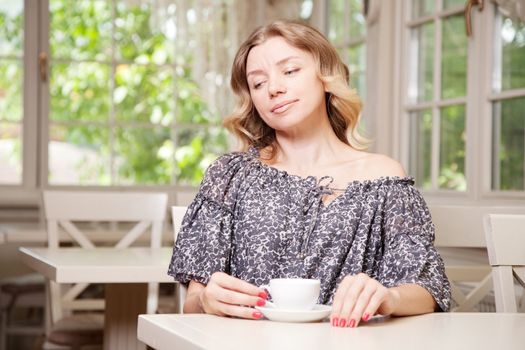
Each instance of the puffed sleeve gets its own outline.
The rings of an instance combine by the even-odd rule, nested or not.
[[[392,187],[386,197],[383,222],[385,235],[383,258],[379,271],[378,280],[387,287],[392,287],[405,284],[416,284],[422,286],[432,295],[442,311],[448,311],[450,306],[450,285],[445,273],[444,264],[439,254],[434,247],[434,228],[429,210],[423,198],[417,189],[412,184],[402,183]]]
[[[174,246],[168,273],[181,283],[188,284],[191,279],[207,285],[210,276],[215,272],[229,272],[231,247],[232,219],[234,207],[243,175],[244,158],[241,153],[232,153],[222,156],[210,165],[206,172],[197,195],[188,208],[184,218]]]

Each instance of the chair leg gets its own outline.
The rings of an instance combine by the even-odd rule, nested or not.
[[[6,350],[7,348],[7,310],[2,309],[1,311],[0,332],[0,350]]]
[[[32,349],[35,350],[42,350],[45,342],[46,337],[45,334],[42,334],[38,336],[33,343]]]
[[[496,312],[508,312],[513,313],[517,312],[516,298],[514,288],[510,289],[504,286],[514,286],[512,270],[512,266],[494,266],[492,267],[494,282],[494,287],[496,306]]]

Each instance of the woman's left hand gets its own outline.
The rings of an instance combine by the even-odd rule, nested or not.
[[[355,275],[349,275],[344,278],[337,289],[332,305],[331,324],[336,327],[355,327],[359,324],[360,320],[366,321],[375,314],[388,315],[392,314],[396,309],[400,301],[400,295],[398,291],[393,288],[386,288],[376,280],[363,273]]]

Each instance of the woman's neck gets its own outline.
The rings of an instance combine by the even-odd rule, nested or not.
[[[319,171],[319,168],[330,164],[337,163],[342,156],[347,156],[351,147],[347,145],[337,138],[330,125],[328,123],[328,128],[321,126],[310,130],[306,133],[292,133],[276,132],[276,148],[275,156],[267,162],[268,164],[289,172],[296,175],[305,176],[312,175]]]

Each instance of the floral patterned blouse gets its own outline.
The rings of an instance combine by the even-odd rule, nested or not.
[[[223,155],[208,168],[196,198],[188,208],[175,244],[168,273],[181,283],[186,284],[193,280],[206,284],[214,272],[221,271],[256,285],[266,285],[271,278],[286,277],[315,278],[321,281],[320,304],[330,304],[338,285],[345,276],[363,272],[388,287],[406,284],[417,284],[427,289],[444,312],[450,307],[450,286],[444,271],[443,261],[433,245],[434,229],[429,211],[412,178],[384,177],[374,180],[350,182],[343,192],[328,204],[323,204],[322,195],[333,193],[329,177],[320,178],[295,176],[262,163],[255,147],[247,151]]]

